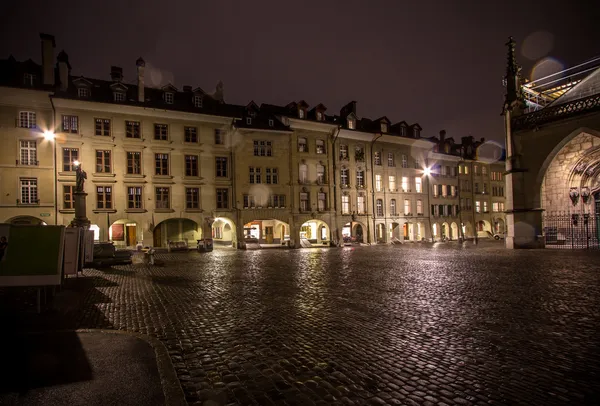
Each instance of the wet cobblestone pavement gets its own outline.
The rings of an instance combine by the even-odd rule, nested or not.
[[[195,253],[159,254],[160,266],[137,264],[104,270],[86,270],[87,291],[82,308],[71,310],[68,324],[78,328],[115,328],[156,336],[167,345],[189,404],[226,404],[295,405],[334,404],[385,405],[600,404],[600,253],[544,251],[507,251],[496,249],[421,248],[406,246],[331,249],[239,251],[220,250],[204,254]]]

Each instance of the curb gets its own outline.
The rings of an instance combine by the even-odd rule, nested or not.
[[[140,339],[148,343],[155,350],[156,361],[165,400],[165,405],[170,406],[187,406],[187,402],[182,388],[179,381],[165,345],[159,339],[138,333],[119,330],[91,329],[77,329],[75,330],[57,330],[29,332],[21,333],[28,335],[52,333],[91,333],[114,334],[126,335]]]

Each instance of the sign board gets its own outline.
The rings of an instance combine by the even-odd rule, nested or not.
[[[65,231],[64,254],[63,265],[64,275],[76,275],[78,271],[79,265],[80,237],[80,233],[81,229],[77,228],[66,228]]]
[[[5,224],[0,224],[0,235],[7,238],[8,244],[0,261],[0,286],[41,286],[60,285],[62,280],[65,227],[52,225],[40,226]]]

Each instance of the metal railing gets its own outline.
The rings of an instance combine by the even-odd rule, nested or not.
[[[587,213],[583,214],[574,214],[563,213],[543,215],[543,225],[546,248],[571,249],[600,249],[600,215]]]
[[[547,107],[537,111],[512,118],[512,128],[514,131],[523,130],[534,128],[540,125],[578,115],[584,113],[592,112],[600,109],[600,94],[590,96],[563,104]]]

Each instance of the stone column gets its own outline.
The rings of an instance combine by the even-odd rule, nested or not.
[[[90,222],[86,215],[86,201],[87,193],[83,192],[73,192],[74,198],[75,216],[70,225],[73,227],[80,227],[85,229],[89,229]]]

